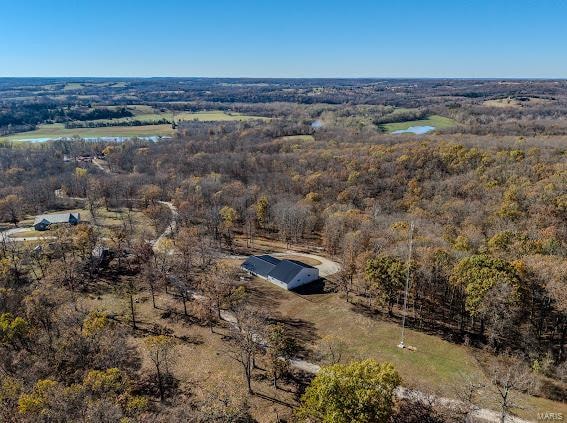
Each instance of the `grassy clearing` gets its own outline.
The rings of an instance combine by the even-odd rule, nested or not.
[[[213,121],[236,121],[259,120],[269,120],[269,118],[264,117],[260,116],[246,115],[238,113],[229,113],[221,111],[205,111],[201,112],[197,112],[193,113],[185,112],[175,115],[176,121],[183,120]]]
[[[123,118],[95,120],[94,122],[128,122],[133,120],[146,121],[158,121],[162,119],[172,120],[175,115],[175,122],[184,120],[187,121],[195,120],[200,121],[234,121],[257,120],[269,120],[269,118],[259,116],[247,115],[235,112],[229,112],[214,110],[210,111],[188,112],[184,112],[162,111],[147,105],[130,105],[125,107],[135,115],[132,117],[127,117]],[[108,108],[115,109],[123,106],[100,106],[100,108]]]
[[[508,97],[510,98],[505,98],[488,100],[484,101],[483,105],[487,107],[504,108],[520,108],[526,106],[543,105],[551,102],[551,100],[547,99],[529,97],[522,100],[515,98]]]
[[[8,236],[10,238],[26,238],[42,236],[42,232],[35,231],[34,229],[30,229],[32,230],[28,230],[20,232],[15,233]]]
[[[397,345],[400,339],[400,326],[396,323],[371,318],[357,311],[353,305],[348,304],[336,294],[326,294],[324,300],[318,299],[310,302],[312,296],[302,296],[282,290],[266,281],[256,278],[251,284],[257,301],[270,307],[275,313],[279,313],[284,320],[288,319],[296,326],[310,328],[314,335],[313,347],[321,338],[332,336],[342,340],[347,346],[347,359],[375,358],[380,361],[389,361],[396,367],[403,379],[404,386],[420,389],[426,392],[448,397],[455,397],[455,387],[462,375],[476,375],[488,382],[480,365],[475,357],[475,351],[467,347],[451,343],[432,335],[412,330],[406,330],[406,343],[417,348],[415,352],[399,349]],[[567,405],[537,397],[521,395],[522,401],[527,408],[520,413],[525,418],[534,419],[537,412],[548,410],[567,412]],[[482,406],[494,409],[495,405],[486,397]]]
[[[374,358],[378,360],[392,362],[402,375],[405,385],[444,395],[451,394],[449,385],[458,378],[460,373],[471,374],[482,374],[481,370],[470,351],[465,347],[452,344],[436,337],[408,329],[406,339],[408,344],[417,348],[416,352],[398,349],[397,345],[400,339],[400,326],[394,323],[376,320],[354,311],[353,307],[335,294],[327,294],[325,300],[315,303],[311,302],[309,296],[302,296],[284,291],[260,279],[255,279],[251,284],[260,297],[275,299],[273,308],[282,315],[296,320],[310,323],[314,329],[318,339],[331,335],[344,341],[348,348],[348,358]]]
[[[449,118],[437,115],[433,115],[425,119],[401,122],[390,123],[381,125],[379,126],[387,132],[391,132],[399,130],[405,130],[411,127],[416,126],[432,126],[437,129],[441,129],[451,127],[456,125],[455,121]]]
[[[277,138],[277,140],[288,141],[298,141],[307,142],[314,141],[314,137],[311,135],[295,135],[291,136],[285,136]]]
[[[66,129],[63,124],[45,124],[39,126],[39,128],[33,131],[26,132],[0,137],[0,142],[7,141],[23,141],[27,140],[68,138],[79,137],[83,138],[110,137],[132,137],[155,136],[171,136],[176,132],[169,124],[159,125],[127,126],[121,127],[83,128]]]
[[[97,211],[96,225],[101,232],[101,236],[109,236],[112,228],[121,225],[130,218],[134,224],[134,232],[138,235],[144,234],[145,236],[150,238],[155,236],[155,232],[149,220],[143,212],[135,209],[131,211],[125,208],[107,210],[103,207],[99,207]],[[82,208],[68,210],[50,211],[42,214],[47,215],[65,213],[80,213],[81,221],[85,223],[93,223],[92,215],[89,210]],[[35,231],[32,227],[30,230],[10,235],[14,238],[24,238],[40,236],[50,236],[49,231]],[[27,218],[18,223],[20,227],[24,227],[33,225],[35,216],[27,216]],[[5,228],[10,229],[14,227],[10,225]]]
[[[85,87],[86,86],[82,83],[76,83],[72,82],[74,83],[66,83],[63,89],[63,91],[70,91],[80,89]]]
[[[269,120],[269,118],[258,116],[240,114],[235,112],[213,111],[203,111],[201,112],[183,112],[175,113],[175,121],[191,121],[195,120],[200,121],[235,121],[258,120]],[[149,121],[158,121],[162,119],[172,120],[174,116],[174,113],[170,111],[163,112],[151,109],[146,106],[136,106],[132,111],[135,116],[130,118],[123,118],[108,120],[106,121],[119,122],[127,122],[132,120]]]

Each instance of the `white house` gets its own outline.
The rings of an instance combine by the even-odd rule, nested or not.
[[[250,273],[263,278],[285,289],[290,290],[306,284],[310,283],[319,279],[319,271],[317,268],[295,260],[281,260],[268,255],[261,255],[259,256],[250,256],[247,260],[242,263],[241,268]]]

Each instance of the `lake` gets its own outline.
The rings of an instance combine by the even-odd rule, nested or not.
[[[435,127],[431,126],[413,126],[406,129],[393,131],[392,134],[400,134],[407,133],[420,134],[424,134],[431,131],[435,129]]]

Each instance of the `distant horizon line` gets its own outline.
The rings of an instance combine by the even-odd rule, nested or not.
[[[545,76],[537,77],[521,77],[517,76],[513,77],[466,77],[444,76],[386,76],[382,77],[372,76],[278,76],[180,76],[4,76],[0,75],[0,79],[207,79],[270,80],[316,80],[320,79],[327,80],[519,80],[539,80],[562,81],[567,81],[567,77],[549,77]]]

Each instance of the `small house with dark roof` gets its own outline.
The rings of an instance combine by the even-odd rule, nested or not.
[[[260,255],[258,256],[251,256],[242,263],[241,268],[249,273],[260,277],[288,290],[310,283],[319,279],[319,269],[296,260],[279,259],[269,255]]]
[[[35,230],[40,231],[44,231],[48,229],[51,225],[64,224],[68,224],[75,225],[80,222],[80,213],[60,213],[58,214],[54,214],[42,215],[36,216],[33,226]]]

